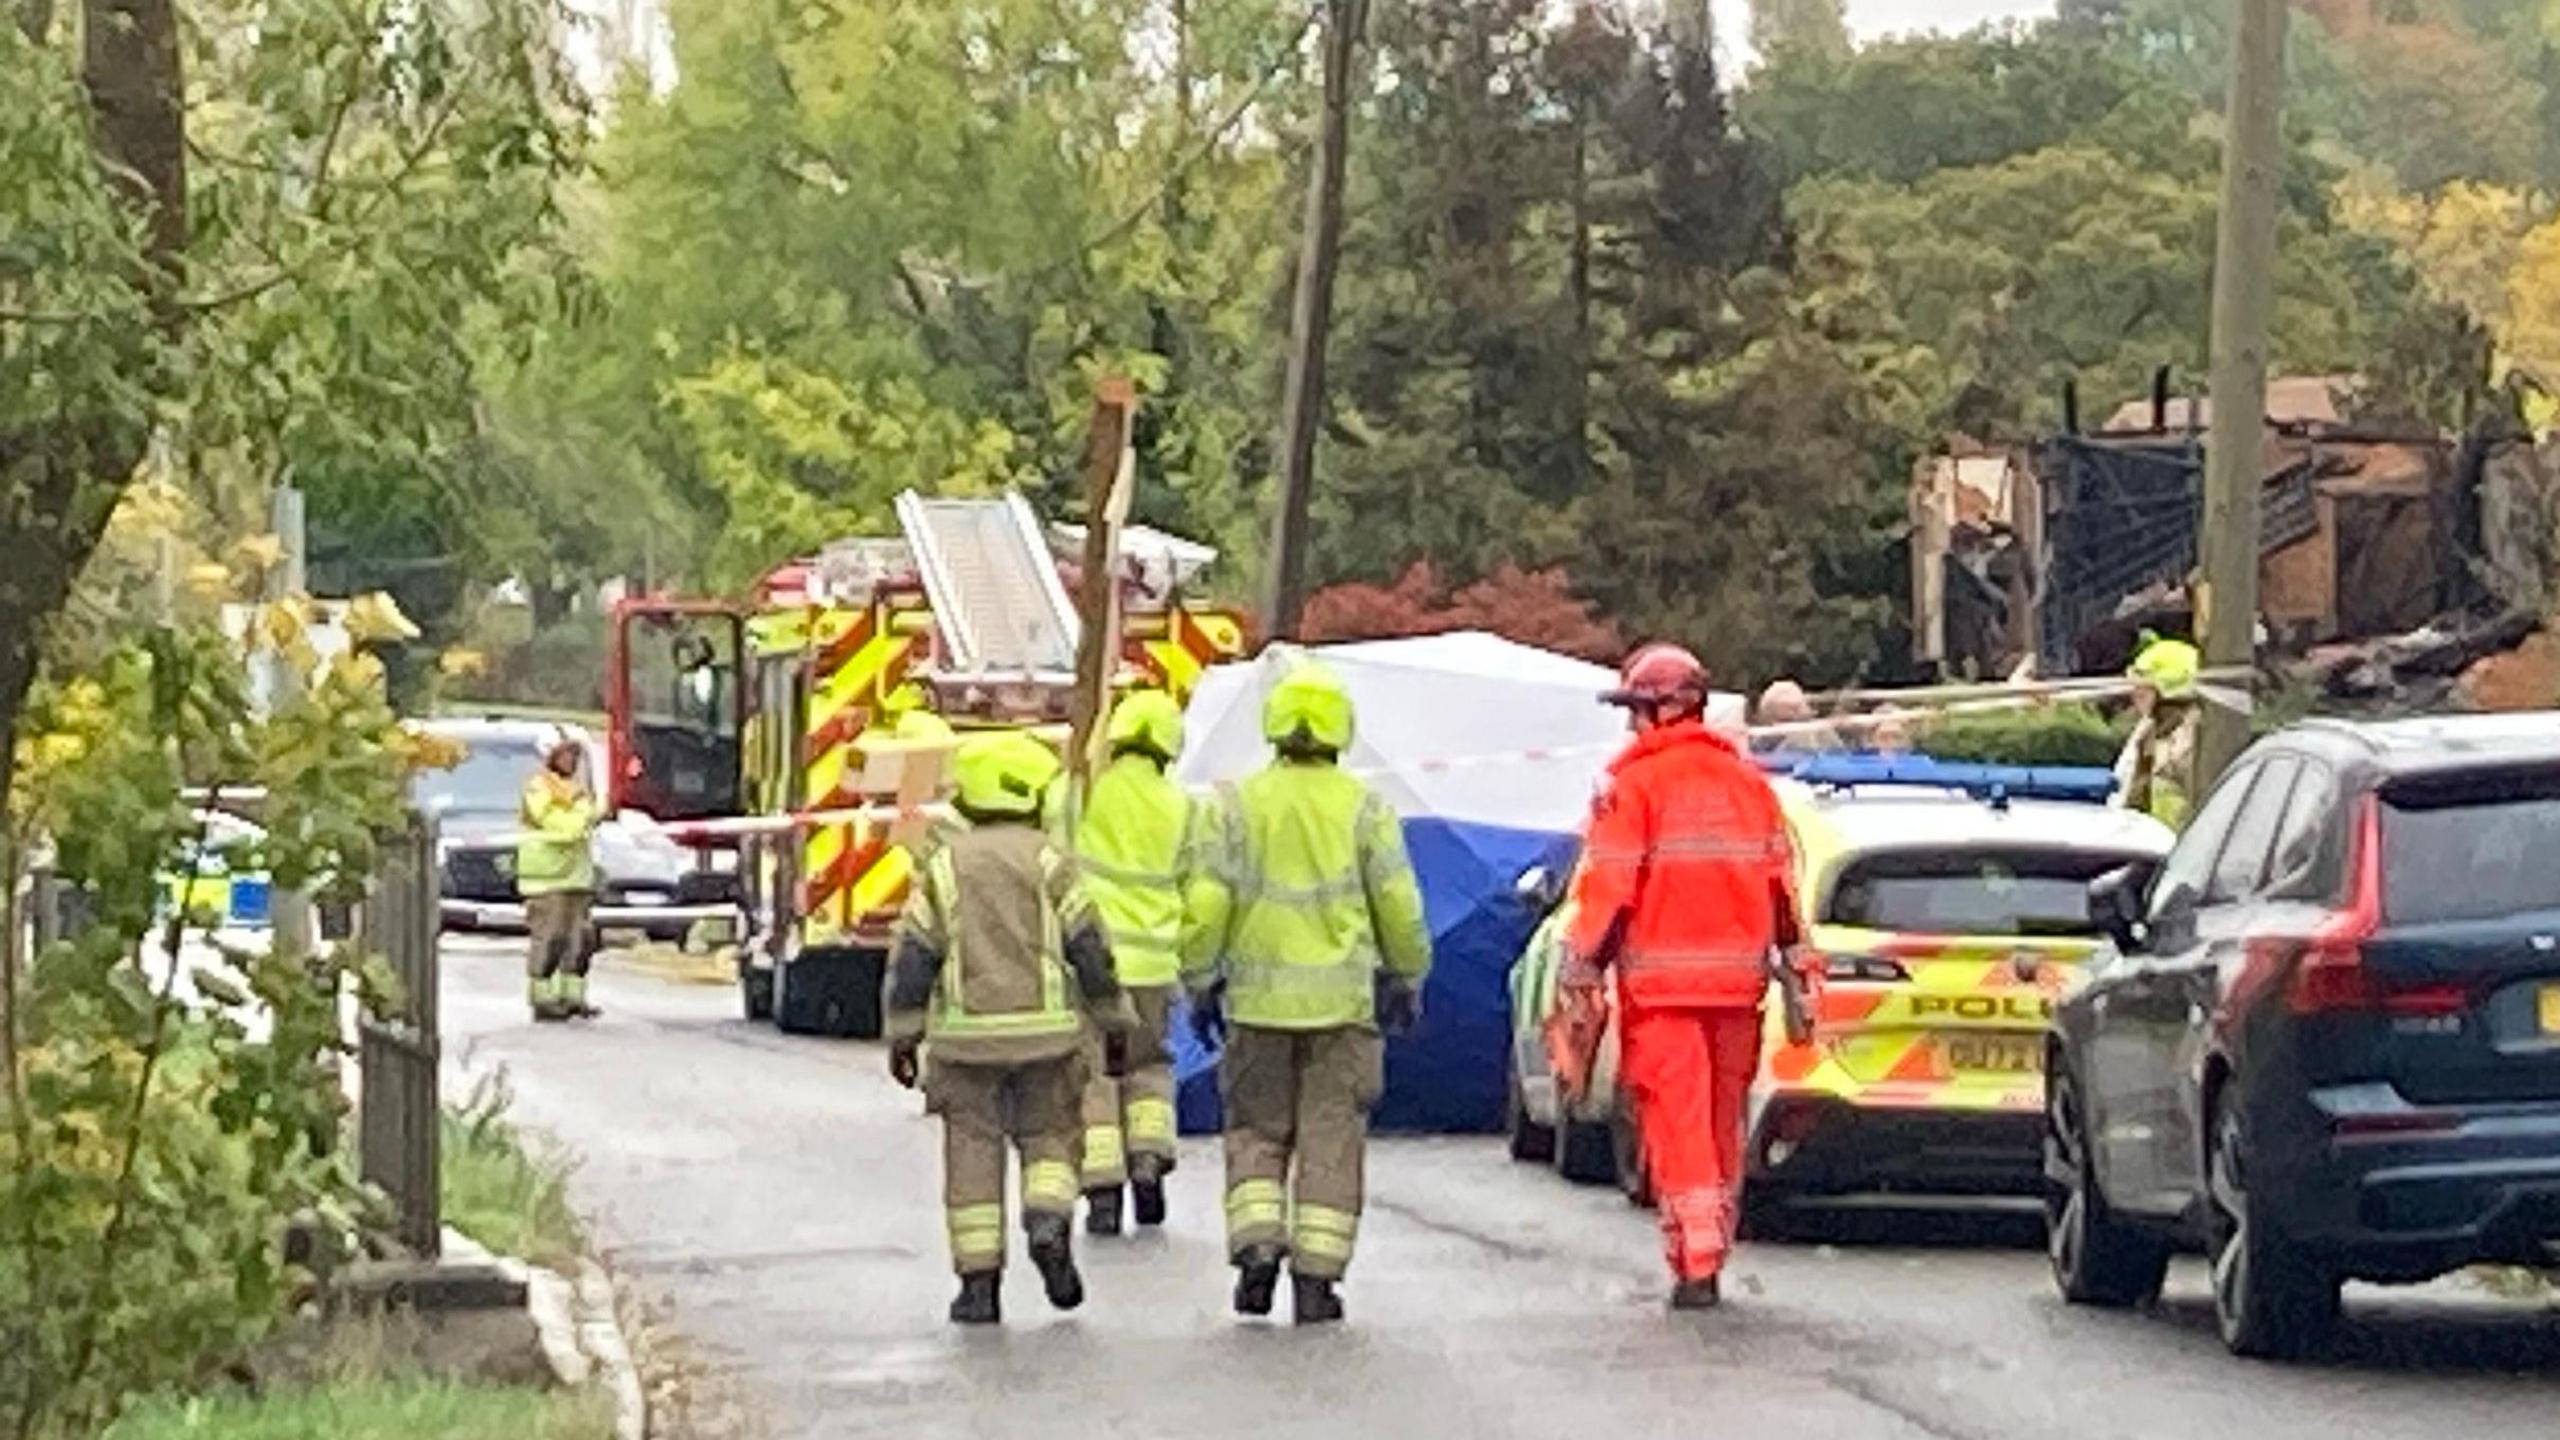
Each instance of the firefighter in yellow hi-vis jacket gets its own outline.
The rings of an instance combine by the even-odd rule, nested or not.
[[[1127,1075],[1116,1079],[1097,1071],[1087,1079],[1080,1178],[1088,1201],[1087,1230],[1096,1236],[1121,1233],[1124,1186],[1140,1227],[1161,1225],[1165,1217],[1164,1180],[1176,1160],[1175,1081],[1165,1031],[1180,973],[1180,951],[1191,906],[1187,893],[1200,883],[1207,805],[1196,802],[1165,774],[1184,744],[1180,704],[1162,690],[1133,691],[1115,705],[1105,731],[1111,757],[1073,807],[1072,840],[1080,876],[1105,924],[1119,978],[1134,1005],[1137,1026],[1129,1042]]]
[[[528,932],[528,1000],[534,1021],[593,1019],[600,1013],[587,997],[587,975],[592,956],[592,909],[597,883],[591,844],[601,813],[593,794],[579,777],[584,751],[575,741],[562,738],[546,749],[543,768],[527,780],[521,793],[519,819],[525,828],[515,847],[516,881],[525,906]]]
[[[1334,676],[1308,663],[1285,677],[1266,699],[1262,723],[1278,758],[1223,797],[1217,883],[1204,888],[1201,944],[1186,951],[1186,976],[1204,1040],[1233,1022],[1223,1059],[1229,1248],[1239,1274],[1233,1304],[1242,1315],[1269,1314],[1283,1261],[1290,1265],[1297,1324],[1337,1322],[1344,1314],[1336,1288],[1351,1260],[1362,1205],[1367,1118],[1383,1090],[1384,1028],[1396,1032],[1416,1022],[1431,954],[1421,899],[1392,808],[1337,763],[1353,738],[1353,704]]]
[[[1106,1068],[1119,1069],[1130,1019],[1103,929],[1066,856],[1050,842],[1040,825],[1041,799],[1060,769],[1056,756],[1037,740],[1016,730],[967,740],[955,756],[957,807],[968,824],[926,859],[911,889],[893,953],[889,998],[892,1076],[903,1086],[923,1084],[929,1107],[943,1121],[946,1219],[961,1290],[949,1312],[955,1324],[992,1324],[1001,1320],[1000,1281],[1006,1253],[1004,1187],[1008,1147],[1019,1155],[1022,1212],[1028,1251],[1054,1307],[1073,1310],[1084,1298],[1069,1239],[1078,1186],[1076,1164],[1087,1024],[1107,1031]]]

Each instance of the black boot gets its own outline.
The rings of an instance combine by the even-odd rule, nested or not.
[[[1099,1237],[1117,1237],[1123,1232],[1123,1189],[1117,1185],[1089,1189],[1085,1192],[1088,1208],[1085,1227],[1088,1234]]]
[[[1714,1276],[1701,1279],[1683,1280],[1676,1284],[1669,1301],[1670,1309],[1677,1311],[1697,1311],[1717,1308],[1721,1303],[1720,1281]]]
[[[974,1326],[993,1325],[1001,1322],[1001,1272],[988,1271],[962,1276],[960,1292],[950,1305],[949,1318],[952,1324]]]
[[[1248,1316],[1268,1316],[1273,1309],[1283,1256],[1276,1246],[1260,1245],[1249,1247],[1234,1258],[1238,1276],[1234,1293],[1234,1308],[1238,1314]]]
[[[1133,1158],[1131,1188],[1136,1223],[1141,1227],[1161,1226],[1166,1218],[1164,1176],[1168,1167],[1159,1157],[1143,1155]]]
[[[1337,1323],[1343,1320],[1345,1312],[1334,1280],[1293,1274],[1293,1320],[1296,1325],[1305,1326]]]
[[[1085,1299],[1083,1284],[1073,1259],[1069,1216],[1055,1214],[1032,1215],[1026,1222],[1029,1255],[1041,1276],[1048,1301],[1058,1310],[1070,1311],[1079,1307]]]

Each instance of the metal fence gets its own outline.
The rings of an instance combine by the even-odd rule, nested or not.
[[[360,1020],[360,1163],[363,1179],[385,1191],[394,1205],[396,1238],[416,1256],[438,1255],[441,1235],[438,974],[438,892],[436,824],[431,817],[414,817],[410,829],[387,843],[361,918],[362,948],[385,958],[398,981],[399,993],[382,1014]]]

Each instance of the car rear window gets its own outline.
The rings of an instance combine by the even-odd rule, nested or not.
[[[1850,861],[1833,884],[1822,914],[1826,923],[1917,934],[2004,936],[2088,936],[2097,932],[2088,905],[2088,883],[2114,868],[2152,857],[2128,853],[1977,848],[1875,853]]]
[[[2382,816],[2384,914],[2395,923],[2418,923],[2491,919],[2513,914],[2560,909],[2560,772],[2504,770],[2396,784],[2384,792]]]
[[[468,742],[462,760],[451,769],[423,771],[411,782],[415,803],[447,813],[484,814],[511,814],[517,809],[525,782],[542,766],[541,747],[527,740],[482,739]]]

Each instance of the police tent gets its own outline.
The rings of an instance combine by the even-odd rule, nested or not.
[[[1380,1128],[1435,1131],[1490,1130],[1500,1121],[1509,1026],[1506,972],[1540,917],[1514,890],[1524,870],[1569,854],[1607,764],[1625,739],[1624,714],[1598,703],[1615,678],[1609,669],[1478,631],[1268,651],[1256,660],[1217,667],[1205,676],[1188,705],[1188,742],[1175,776],[1194,790],[1239,780],[1271,759],[1261,728],[1262,698],[1303,654],[1319,661],[1340,677],[1356,704],[1355,742],[1343,762],[1395,806],[1419,880],[1433,940],[1434,962],[1420,1027],[1389,1045],[1386,1090],[1377,1118]],[[1219,1120],[1214,1064],[1178,1017],[1173,1030],[1185,1133],[1213,1131]]]

